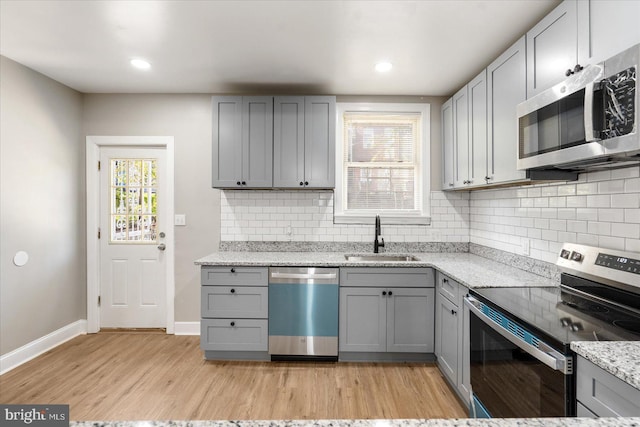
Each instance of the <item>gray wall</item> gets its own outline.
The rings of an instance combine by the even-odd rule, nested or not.
[[[200,317],[199,269],[193,264],[194,260],[218,250],[220,236],[220,192],[211,188],[211,96],[196,94],[190,95],[86,94],[84,100],[84,135],[173,136],[175,147],[175,214],[186,214],[187,226],[175,227],[175,321],[197,321]]]
[[[82,94],[62,85],[7,58],[0,57],[0,205],[0,354],[5,354],[55,330],[86,317],[86,275],[84,173],[84,147],[81,134],[82,112]],[[23,267],[16,267],[12,262],[16,251],[25,250],[29,255],[29,262]]]

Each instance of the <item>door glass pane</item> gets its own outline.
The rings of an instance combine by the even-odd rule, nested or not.
[[[157,240],[156,232],[157,218],[157,164],[155,159],[112,159],[110,163],[110,243],[140,243],[155,244]]]

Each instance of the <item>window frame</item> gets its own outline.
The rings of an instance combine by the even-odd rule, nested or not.
[[[430,211],[430,109],[430,104],[426,103],[336,103],[336,183],[334,193],[334,224],[370,224],[378,213],[385,224],[399,225],[427,225],[431,224]],[[373,212],[363,210],[346,212],[346,181],[344,159],[344,114],[350,112],[407,113],[421,113],[420,127],[420,137],[417,145],[418,167],[416,191],[418,195],[418,207],[418,211],[401,213],[388,210],[381,210]]]

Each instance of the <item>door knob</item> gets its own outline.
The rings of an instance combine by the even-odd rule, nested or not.
[[[162,251],[165,251],[166,249],[166,245],[163,243],[162,243],[156,247],[158,248],[158,249]]]

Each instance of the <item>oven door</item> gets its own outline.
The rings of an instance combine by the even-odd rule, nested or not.
[[[514,418],[529,417],[559,417],[575,415],[575,395],[574,378],[572,374],[572,357],[564,355],[550,347],[517,323],[473,296],[466,296],[465,303],[470,311],[470,370],[472,393],[471,417],[486,417]]]

